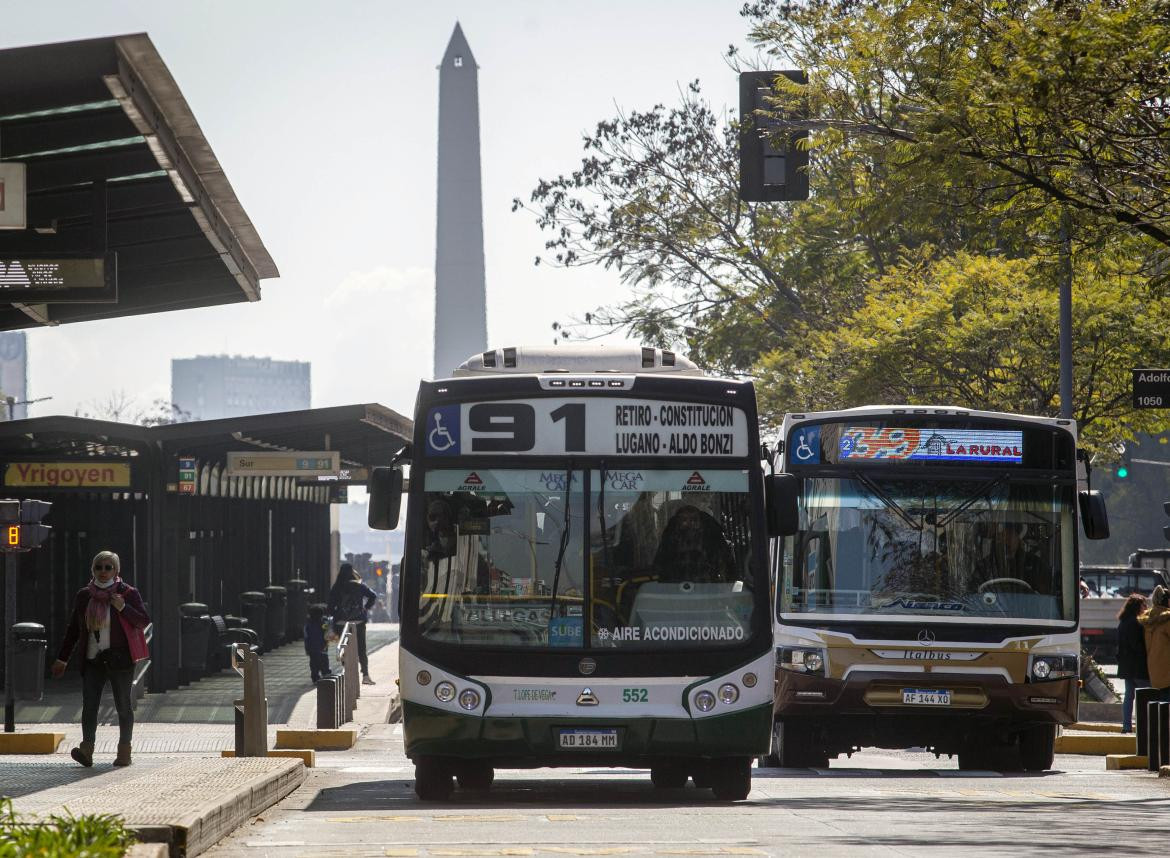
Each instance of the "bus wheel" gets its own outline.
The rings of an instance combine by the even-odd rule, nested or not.
[[[664,763],[651,767],[651,781],[656,789],[681,789],[685,787],[688,779],[688,773],[684,767],[677,763]]]
[[[744,800],[748,797],[751,787],[751,758],[736,758],[722,761],[716,765],[715,769],[712,773],[712,789],[715,797],[721,800],[732,801]]]
[[[1024,771],[1042,771],[1051,769],[1054,759],[1055,725],[1041,725],[1019,732],[1018,745],[1021,765]]]
[[[456,778],[460,788],[470,790],[486,790],[490,788],[494,780],[494,768],[489,764],[479,761],[463,763],[456,771]]]
[[[433,758],[420,758],[415,765],[415,791],[418,797],[425,801],[445,801],[450,798],[453,788],[451,773],[447,766]]]

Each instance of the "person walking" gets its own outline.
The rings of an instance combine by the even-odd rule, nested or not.
[[[1148,674],[1147,655],[1143,628],[1137,619],[1147,606],[1146,597],[1140,593],[1132,593],[1126,600],[1118,614],[1117,637],[1118,641],[1117,676],[1125,682],[1122,715],[1122,733],[1132,733],[1132,713],[1136,688],[1149,687],[1150,682]]]
[[[308,609],[306,622],[304,628],[304,644],[305,650],[309,657],[311,677],[314,684],[323,676],[331,675],[328,652],[329,626],[325,619],[325,606],[320,604],[311,604]]]
[[[1139,616],[1139,621],[1143,627],[1147,656],[1148,675],[1151,687],[1159,690],[1158,700],[1170,702],[1170,590],[1159,584],[1154,589],[1150,599],[1150,608]]]
[[[82,741],[71,752],[72,758],[85,767],[92,767],[98,712],[105,683],[110,684],[119,723],[119,741],[114,766],[127,766],[131,764],[133,717],[131,690],[134,663],[148,656],[143,629],[151,622],[139,591],[120,579],[120,558],[113,551],[100,551],[93,559],[91,566],[92,579],[76,595],[63,643],[50,672],[55,679],[62,676],[79,641],[84,640],[85,651],[81,666],[82,682]]]
[[[374,685],[374,680],[369,676],[366,634],[366,625],[369,610],[377,600],[377,593],[362,582],[360,575],[350,563],[342,563],[339,568],[339,574],[331,590],[328,607],[333,619],[335,629],[339,635],[345,622],[353,624],[356,637],[363,684]]]

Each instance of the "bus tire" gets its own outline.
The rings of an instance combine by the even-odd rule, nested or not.
[[[1043,771],[1051,769],[1054,761],[1055,725],[1039,725],[1020,732],[1018,738],[1018,746],[1021,766],[1024,771]]]
[[[456,779],[460,788],[468,790],[486,790],[490,788],[494,780],[494,769],[490,764],[480,761],[473,761],[462,764],[456,771]]]
[[[420,799],[426,801],[445,801],[449,799],[453,790],[453,781],[449,768],[440,761],[433,758],[422,758],[415,763],[415,792]]]
[[[681,789],[685,787],[688,779],[688,773],[684,767],[676,763],[664,763],[651,767],[651,781],[656,789]]]
[[[751,758],[735,758],[721,761],[714,769],[711,788],[716,798],[725,801],[737,801],[744,800],[748,797],[751,787]]]

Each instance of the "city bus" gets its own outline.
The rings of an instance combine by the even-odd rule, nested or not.
[[[415,790],[422,799],[445,800],[454,788],[487,789],[497,768],[607,766],[648,768],[655,788],[682,788],[689,780],[729,801],[749,795],[753,759],[769,751],[775,678],[764,479],[752,383],[705,377],[691,361],[665,349],[562,347],[504,348],[472,356],[447,379],[421,383],[416,404],[414,443],[371,477],[370,525],[383,528],[396,526],[404,463],[410,466],[402,581],[400,681],[406,752],[415,765]],[[795,516],[795,500],[784,515],[773,514],[773,531]]]
[[[797,496],[799,523],[795,533],[775,540],[777,691],[773,748],[766,765],[827,767],[831,758],[867,747],[897,748],[924,747],[939,755],[958,756],[959,769],[1050,769],[1057,726],[1076,721],[1079,695],[1078,517],[1088,538],[1107,538],[1108,526],[1101,496],[1088,488],[1088,458],[1078,453],[1075,421],[947,407],[870,406],[846,410],[785,416],[776,461],[789,478],[784,490]]]

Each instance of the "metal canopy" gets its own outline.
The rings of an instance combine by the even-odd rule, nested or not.
[[[118,303],[0,305],[0,330],[259,300],[261,280],[280,275],[233,190],[173,77],[146,33],[0,51],[0,160],[26,162],[29,230],[0,231],[0,256],[90,254],[102,242],[118,256]],[[104,182],[105,218],[95,217],[95,202]]]
[[[46,417],[0,422],[0,460],[17,455],[94,455],[106,448],[138,448],[151,443],[161,445],[164,453],[190,455],[205,461],[220,460],[229,452],[271,450],[337,450],[347,466],[374,466],[384,464],[412,437],[413,422],[380,404],[362,404],[146,427],[67,416]]]

